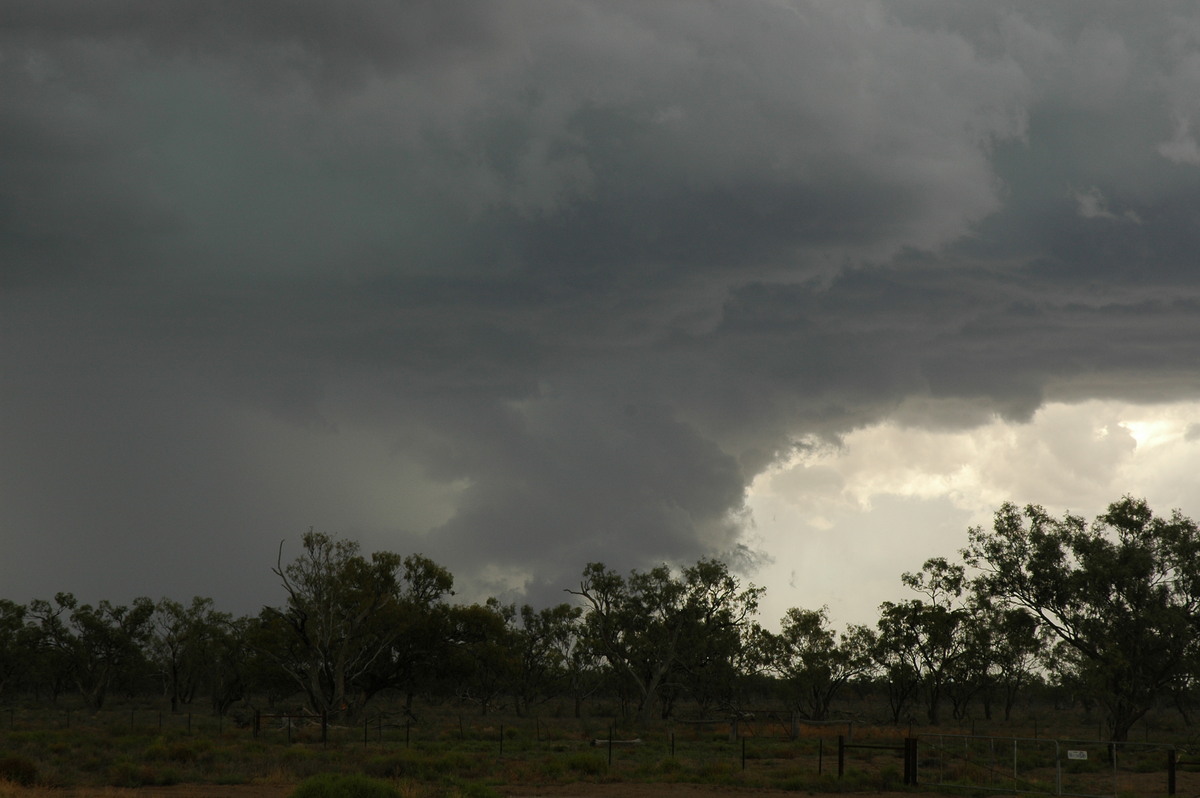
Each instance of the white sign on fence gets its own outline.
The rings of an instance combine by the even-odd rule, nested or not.
[[[1088,752],[1083,750],[1067,750],[1067,758],[1070,760],[1088,760]]]

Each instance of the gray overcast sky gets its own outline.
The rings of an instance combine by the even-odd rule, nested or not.
[[[359,540],[365,548],[424,553],[452,568],[464,595],[560,602],[588,560],[624,569],[726,556],[785,606],[831,604],[833,617],[859,620],[928,555],[950,555],[999,500],[1050,502],[1092,515],[1127,490],[1200,514],[1193,492],[1200,375],[1200,7],[1191,2],[669,0],[216,2],[6,2],[0,43],[0,595],[22,601],[67,589],[85,599],[207,595],[237,613],[282,600],[270,571],[281,539],[290,558],[309,526]],[[858,580],[853,602],[820,579]]]

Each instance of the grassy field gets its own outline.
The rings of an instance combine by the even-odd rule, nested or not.
[[[1039,789],[1053,782],[1054,763],[1042,762],[1048,738],[1095,741],[1101,729],[1089,718],[1024,719],[1012,724],[957,723],[932,728],[851,723],[821,726],[801,725],[794,739],[787,719],[762,713],[739,723],[735,737],[728,723],[664,723],[635,732],[612,717],[598,715],[586,718],[482,716],[444,705],[420,709],[417,722],[396,714],[370,714],[359,724],[322,727],[318,720],[265,716],[259,729],[207,716],[163,713],[151,706],[121,707],[101,713],[31,708],[0,712],[0,784],[34,786],[58,791],[83,788],[142,788],[189,784],[236,786],[293,785],[320,774],[362,774],[398,785],[412,798],[497,795],[516,786],[595,783],[688,784],[827,793],[901,789],[904,766],[899,752],[880,748],[846,749],[843,776],[838,778],[838,735],[857,744],[899,746],[909,733],[922,737],[922,784],[977,785],[985,791],[1028,783]],[[1071,761],[1082,794],[1165,795],[1165,754],[1155,753],[1131,762],[1129,779],[1114,773],[1101,745],[1084,761]],[[1196,735],[1179,721],[1144,730],[1144,749],[1158,751],[1149,741],[1192,747]],[[1179,794],[1200,794],[1194,773],[1183,771]],[[1009,738],[1038,739],[1015,747]]]

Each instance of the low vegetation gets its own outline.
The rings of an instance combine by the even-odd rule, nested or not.
[[[499,603],[454,604],[452,574],[426,557],[380,552],[365,557],[353,542],[309,531],[295,560],[275,563],[284,603],[240,619],[217,611],[211,599],[87,605],[68,593],[22,605],[0,598],[0,779],[8,784],[145,786],[197,781],[237,783],[277,779],[292,783],[339,774],[464,794],[502,783],[614,778],[828,788],[823,748],[837,737],[805,735],[799,721],[883,724],[897,740],[915,725],[932,731],[1033,723],[1032,737],[1083,718],[1086,738],[1126,741],[1153,716],[1157,729],[1188,745],[1200,663],[1200,530],[1182,515],[1155,516],[1143,501],[1125,497],[1091,523],[1070,515],[1057,520],[1036,507],[1001,506],[992,529],[971,529],[959,560],[932,556],[919,571],[900,576],[910,598],[882,603],[877,624],[835,629],[826,609],[790,609],[773,632],[756,619],[763,588],[745,584],[720,560],[621,574],[597,562],[585,566],[578,585],[564,586],[574,601],[543,609]],[[864,778],[877,786],[895,782],[895,762],[847,771],[840,785]],[[641,745],[593,748],[613,734]]]

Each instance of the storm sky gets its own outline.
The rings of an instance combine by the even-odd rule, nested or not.
[[[791,606],[828,607],[834,621],[867,622],[879,601],[903,597],[898,575],[934,555],[952,556],[1005,499],[1094,516],[1126,492],[1200,516],[1200,6],[1192,2],[621,0],[180,1],[8,2],[0,29],[0,596],[22,601],[70,590],[84,600],[206,596],[238,614],[283,601],[270,567],[295,555],[309,527],[358,540],[366,551],[422,552],[452,569],[463,601],[493,595],[543,606],[562,601],[590,560],[625,570],[720,556],[767,591],[765,622]]]

